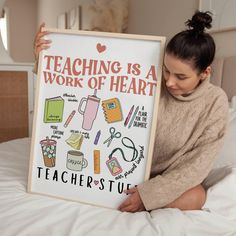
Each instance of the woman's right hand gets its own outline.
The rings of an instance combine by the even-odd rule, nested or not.
[[[36,34],[34,41],[34,50],[35,60],[38,61],[40,51],[45,50],[43,49],[48,49],[50,47],[51,41],[51,40],[44,39],[44,36],[48,35],[51,32],[46,31],[42,31],[43,27],[45,27],[45,23],[42,23],[40,26],[40,27],[37,33]]]

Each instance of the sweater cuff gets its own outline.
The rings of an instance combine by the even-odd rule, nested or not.
[[[137,186],[139,194],[144,205],[146,210],[153,210],[158,208],[162,208],[164,205],[161,204],[161,199],[158,199],[158,195],[154,197],[153,191],[154,192],[155,192],[154,188],[156,188],[156,184],[153,183],[152,179],[151,179]]]
[[[148,183],[148,181],[145,182],[145,183],[138,185],[138,191],[145,208],[145,209],[149,211],[149,210],[153,210],[154,209],[151,203],[152,203],[152,199],[151,198],[152,194],[150,194],[150,187]]]

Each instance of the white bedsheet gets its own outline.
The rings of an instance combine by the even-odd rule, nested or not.
[[[133,213],[122,213],[115,210],[111,210],[73,202],[37,195],[30,194],[26,192],[29,158],[30,140],[27,138],[23,139],[19,139],[0,144],[0,236],[40,236],[44,235],[53,236],[108,236],[144,235],[146,236],[159,235],[172,236],[206,236],[212,235],[217,236],[236,236],[236,167],[230,167],[214,170],[205,185],[212,185],[208,190],[206,203],[203,211],[181,211],[177,209],[162,209],[149,212]]]

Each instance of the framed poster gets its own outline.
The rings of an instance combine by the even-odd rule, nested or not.
[[[71,29],[78,30],[81,28],[81,6],[77,6],[68,11],[67,16],[67,29]]]
[[[57,28],[60,29],[66,29],[67,25],[67,19],[66,21],[67,14],[65,13],[61,14],[57,17]]]
[[[165,38],[161,37],[81,31],[46,29],[52,33],[48,36],[52,41],[51,47],[40,54],[35,104],[35,110],[31,149],[28,188],[29,192],[51,196],[116,209],[127,196],[123,191],[141,183],[149,178],[150,169],[153,150],[156,122],[161,81],[162,64]]]

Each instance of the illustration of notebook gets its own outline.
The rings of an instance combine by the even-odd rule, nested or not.
[[[104,111],[105,119],[108,123],[114,123],[112,122],[122,121],[123,119],[123,117],[120,103],[118,98],[114,98],[106,100],[105,99],[102,103],[103,111]]]
[[[44,123],[58,123],[62,122],[63,117],[64,103],[64,99],[60,96],[57,97],[49,98],[45,100],[44,115]]]

